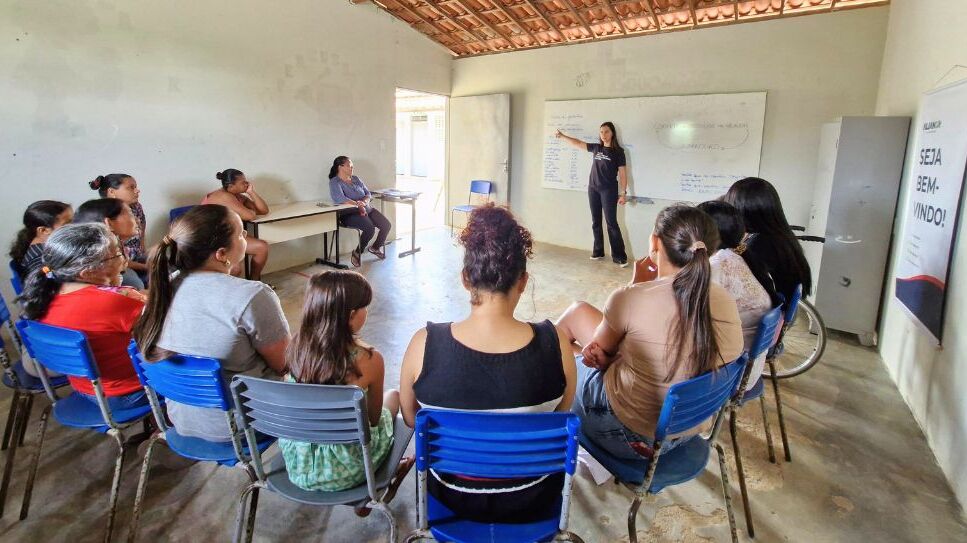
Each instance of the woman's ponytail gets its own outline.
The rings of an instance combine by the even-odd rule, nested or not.
[[[679,316],[672,326],[669,343],[676,351],[674,361],[665,379],[670,382],[681,368],[683,363],[688,363],[688,376],[700,375],[716,368],[720,354],[712,319],[710,301],[711,268],[709,257],[719,247],[719,235],[716,225],[708,215],[698,209],[686,206],[671,206],[661,211],[656,222],[655,233],[660,239],[671,263],[680,268],[673,280],[672,285],[678,308]]]
[[[22,305],[24,316],[29,319],[34,320],[41,318],[45,315],[53,299],[58,293],[63,282],[46,265],[30,273],[26,279],[22,294],[17,300]]]
[[[170,237],[166,235],[158,246],[152,249],[147,260],[149,283],[148,299],[143,313],[133,330],[133,336],[141,353],[149,360],[156,361],[166,357],[171,354],[157,348],[157,343],[160,337],[166,317],[174,296],[174,289],[172,284],[171,269],[177,257],[177,243]]]

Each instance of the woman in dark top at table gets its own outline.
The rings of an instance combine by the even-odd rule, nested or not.
[[[470,313],[464,320],[451,323],[430,323],[414,335],[404,356],[400,378],[401,411],[407,424],[413,427],[417,411],[422,407],[497,412],[535,413],[570,410],[576,385],[575,360],[567,338],[549,321],[533,323],[516,320],[514,312],[528,282],[526,264],[532,253],[531,233],[518,223],[510,212],[492,204],[473,210],[459,240],[465,249],[462,274],[462,284],[470,292]],[[428,480],[428,492],[459,516],[482,522],[528,522],[552,517],[558,510],[563,477],[555,475],[546,478],[484,479],[441,474]]]
[[[334,161],[329,173],[329,181],[331,198],[335,204],[349,203],[356,206],[357,210],[346,210],[339,213],[339,220],[343,226],[358,229],[360,233],[359,246],[352,252],[351,261],[354,267],[359,267],[361,263],[361,256],[378,228],[379,232],[369,251],[381,260],[385,259],[384,243],[392,226],[385,216],[370,205],[372,197],[365,184],[357,177],[353,175],[353,163],[347,156],[338,156]]]
[[[599,126],[599,143],[587,143],[579,139],[566,135],[559,129],[555,137],[563,139],[574,148],[593,153],[592,166],[589,178],[588,195],[592,218],[592,229],[594,240],[591,260],[601,260],[604,256],[603,233],[601,223],[601,216],[603,211],[607,227],[613,262],[623,267],[629,265],[622,236],[617,220],[617,206],[626,204],[627,188],[626,161],[625,153],[618,140],[614,125],[609,121]]]
[[[802,285],[802,296],[808,296],[811,292],[811,271],[800,244],[789,226],[778,194],[772,184],[761,178],[750,177],[737,181],[721,199],[737,208],[742,215],[749,235],[746,241],[748,258],[757,261],[764,267],[773,281],[774,291],[783,296],[786,301],[791,300],[797,285]],[[772,290],[766,285],[766,291]]]

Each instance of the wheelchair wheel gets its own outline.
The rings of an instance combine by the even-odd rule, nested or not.
[[[819,361],[825,350],[827,338],[827,330],[821,317],[814,307],[804,299],[800,303],[795,319],[786,329],[776,349],[775,363],[778,378],[782,379],[797,376],[807,371]],[[764,377],[769,377],[768,365],[763,373]]]

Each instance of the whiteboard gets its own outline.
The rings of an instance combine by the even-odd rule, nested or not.
[[[758,176],[766,101],[766,92],[560,101],[545,101],[542,188],[586,191],[591,167],[591,153],[580,151],[554,136],[558,128],[568,135],[589,142],[599,142],[598,132],[601,122],[612,121],[616,126],[619,142],[626,152],[630,194],[658,199],[681,201],[702,201],[723,194],[735,180],[751,176]]]

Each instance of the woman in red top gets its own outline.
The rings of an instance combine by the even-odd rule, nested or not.
[[[120,286],[120,275],[126,264],[124,252],[119,240],[103,223],[68,224],[54,232],[48,239],[43,251],[41,272],[30,275],[21,299],[26,317],[47,324],[82,331],[87,338],[100,374],[103,389],[112,410],[125,409],[148,404],[126,349],[132,337],[131,332],[144,307],[145,297],[136,290]],[[96,401],[92,384],[87,379],[70,377],[70,383],[74,389],[92,401]]]

